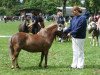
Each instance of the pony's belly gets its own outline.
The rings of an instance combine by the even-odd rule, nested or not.
[[[24,50],[30,52],[42,52],[43,50],[43,48],[41,47],[27,47],[29,48],[25,47],[27,48],[21,48]]]
[[[37,52],[42,52],[42,50],[32,50],[26,49],[28,50],[22,49],[28,52],[34,52],[32,53]]]

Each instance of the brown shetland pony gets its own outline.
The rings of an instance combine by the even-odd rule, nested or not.
[[[25,50],[29,52],[41,52],[41,59],[39,65],[41,68],[43,59],[45,56],[45,62],[44,67],[47,67],[47,60],[48,52],[52,44],[54,39],[58,33],[59,32],[61,31],[58,30],[59,28],[57,24],[52,24],[54,25],[47,27],[49,28],[44,28],[39,31],[38,33],[33,35],[34,34],[23,33],[25,32],[19,32],[13,35],[10,39],[10,46],[9,44],[10,48],[11,55],[12,61],[12,68],[19,68],[19,66],[17,60],[19,53],[21,50],[21,49]]]

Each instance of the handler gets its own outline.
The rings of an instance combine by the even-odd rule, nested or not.
[[[78,6],[74,6],[72,10],[72,12],[74,16],[71,21],[70,24],[69,28],[64,31],[64,33],[68,34],[66,35],[71,35],[72,37],[72,42],[73,56],[73,60],[71,66],[71,68],[77,68],[81,69],[84,68],[84,43],[86,36],[86,30],[87,26],[86,17],[83,15],[81,15],[82,11]]]

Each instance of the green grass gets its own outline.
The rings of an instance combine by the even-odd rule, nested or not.
[[[38,64],[40,60],[40,53],[30,53],[25,51],[21,51],[19,55],[19,61],[18,59],[19,65],[21,68],[22,69],[18,69],[12,70],[11,67],[11,61],[9,55],[9,51],[8,44],[9,46],[8,40],[9,42],[9,38],[0,38],[0,75],[100,75],[100,47],[91,47],[89,43],[89,39],[88,36],[91,36],[87,34],[87,37],[85,43],[85,68],[81,70],[73,69],[68,68],[68,66],[71,64],[72,60],[72,53],[71,42],[58,43],[57,40],[53,42],[53,43],[49,51],[48,60],[48,67],[47,69],[41,68],[38,67]],[[18,25],[21,23],[19,22],[7,22],[9,23],[0,22],[0,35],[11,35],[17,32],[18,32]],[[46,22],[45,24],[50,24],[50,22]]]

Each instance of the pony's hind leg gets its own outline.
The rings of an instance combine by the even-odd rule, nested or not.
[[[12,57],[11,61],[12,59],[12,64],[11,68],[14,69],[15,67],[15,57],[13,55]]]
[[[20,68],[18,64],[18,58],[19,52],[22,50],[18,47],[17,46],[14,56],[15,54],[15,68]]]
[[[19,52],[18,54],[18,52],[14,52],[13,56],[12,57],[12,68],[11,66],[12,70],[14,68],[19,68],[18,62],[17,61]]]
[[[18,55],[15,62],[15,67],[20,69],[20,68],[18,64]]]
[[[15,63],[14,51],[14,49],[11,43],[9,49],[10,49],[10,53],[12,64],[11,68],[13,69],[15,66],[14,62]]]
[[[17,61],[20,50],[21,49],[14,49],[13,53],[12,54],[12,68],[11,66],[12,69],[17,68],[19,68],[18,62]]]

